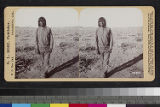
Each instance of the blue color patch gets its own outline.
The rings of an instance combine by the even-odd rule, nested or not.
[[[31,107],[31,104],[12,104],[12,107]]]
[[[12,107],[12,104],[0,104],[0,107]]]

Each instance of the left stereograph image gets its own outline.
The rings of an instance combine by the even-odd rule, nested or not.
[[[16,45],[15,72],[16,70],[15,77],[17,79],[29,79],[35,78],[33,79],[44,78],[77,78],[79,75],[78,69],[79,65],[78,61],[79,57],[79,42],[78,44],[79,39],[77,29],[77,22],[78,16],[76,10],[69,8],[24,8],[16,11],[15,16],[15,37]]]

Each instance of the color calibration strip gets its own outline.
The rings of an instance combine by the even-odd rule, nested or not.
[[[0,107],[160,107],[160,104],[0,104]]]

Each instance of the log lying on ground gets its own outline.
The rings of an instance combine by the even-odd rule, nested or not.
[[[79,55],[70,60],[57,67],[56,67],[50,71],[45,73],[45,78],[48,78],[57,72],[58,72],[64,69],[69,67],[79,61]]]
[[[114,74],[115,73],[127,68],[138,62],[143,59],[143,54],[140,54],[140,55],[129,61],[115,68],[109,72],[107,70],[105,73],[105,78],[107,78]],[[108,73],[107,74],[107,72],[108,72]]]

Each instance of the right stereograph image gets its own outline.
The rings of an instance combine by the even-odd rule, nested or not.
[[[143,16],[142,11],[136,8],[85,8],[87,9],[83,9],[80,13],[79,20],[80,31],[79,29],[79,75],[80,78],[142,78],[144,77],[143,66],[143,62],[142,58],[143,52]]]

